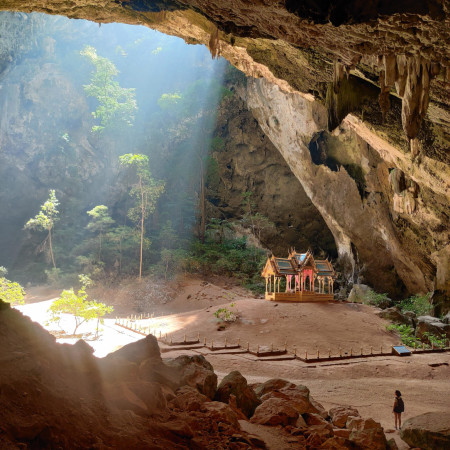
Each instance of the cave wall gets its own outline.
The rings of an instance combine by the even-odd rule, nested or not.
[[[318,255],[335,258],[337,254],[333,236],[321,215],[304,191],[303,187],[277,149],[263,131],[258,122],[238,95],[234,95],[222,103],[216,121],[215,136],[221,140],[220,148],[212,152],[211,156],[217,161],[217,175],[209,181],[207,193],[210,203],[210,216],[238,220],[245,214],[242,193],[252,191],[251,201],[254,205],[254,211],[264,215],[276,225],[275,229],[262,233],[262,244],[274,254],[282,257],[286,256],[290,248],[295,248],[299,251],[306,251],[309,247]]]
[[[365,280],[379,289],[401,298],[409,292],[425,292],[433,289],[437,262],[432,260],[431,253],[447,251],[448,231],[445,227],[443,208],[440,215],[434,213],[434,223],[431,219],[436,204],[425,202],[426,194],[400,192],[401,204],[395,199],[396,195],[389,172],[397,152],[389,157],[385,154],[394,150],[387,143],[379,139],[356,118],[350,116],[331,134],[327,132],[318,140],[317,133],[326,131],[327,112],[325,107],[299,93],[286,93],[272,84],[262,79],[247,82],[247,88],[241,94],[263,130],[279,150],[313,202],[319,210],[335,238],[340,256],[354,261],[359,260],[364,264],[362,274]],[[418,229],[428,224],[427,234],[434,237],[433,244],[412,242],[407,247],[405,233],[400,231],[393,219],[395,211],[403,220],[419,222]],[[441,193],[445,193],[446,186],[431,176],[432,171],[414,169],[414,179],[418,180],[424,191],[432,189],[434,198],[446,202]],[[313,163],[312,150],[313,143],[316,149],[321,145],[333,164],[319,158]]]
[[[99,7],[95,1],[83,0],[55,2],[6,0],[0,7],[9,10],[37,11],[91,19],[100,22],[118,21],[144,25],[184,38],[188,43],[209,45],[213,57],[223,56],[250,77],[264,78],[272,91],[280,90],[285,96],[296,96],[318,103],[312,110],[320,111],[320,119],[313,117],[316,123],[306,134],[302,127],[285,138],[272,126],[267,125],[264,108],[260,106],[260,125],[283,155],[333,232],[341,253],[347,255],[355,265],[355,242],[360,237],[356,251],[366,266],[373,264],[372,234],[357,232],[362,222],[355,218],[366,219],[368,209],[360,195],[361,181],[344,174],[345,164],[333,175],[334,185],[333,192],[340,191],[346,205],[352,205],[351,218],[329,213],[325,197],[315,193],[322,191],[324,177],[318,176],[315,184],[307,181],[299,167],[323,171],[329,170],[324,164],[312,169],[306,150],[314,133],[322,131],[332,132],[337,127],[347,128],[368,144],[386,162],[388,172],[398,168],[410,186],[397,192],[381,189],[383,200],[371,208],[373,214],[367,223],[374,229],[375,242],[389,250],[374,254],[385,254],[388,262],[382,270],[386,283],[373,279],[375,288],[382,289],[390,278],[395,286],[397,273],[408,292],[418,292],[436,288],[449,292],[448,249],[443,243],[448,242],[449,162],[450,89],[449,24],[449,2],[445,0],[421,2],[400,2],[388,7],[378,2],[311,2],[298,6],[292,2],[278,3],[233,1],[227,2],[189,0],[161,2],[138,1],[120,2],[106,1]],[[304,137],[303,147],[286,153],[286,140],[299,141],[293,134]],[[355,81],[360,85],[376,87],[374,92],[362,95],[363,89],[345,81]],[[296,115],[300,125],[311,117]],[[387,186],[384,174],[379,180],[381,186]],[[371,221],[377,214],[381,220]]]

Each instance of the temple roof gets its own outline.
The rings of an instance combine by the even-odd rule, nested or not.
[[[326,276],[335,278],[336,274],[330,261],[326,260],[316,260],[315,263],[318,271],[317,275],[319,276],[328,277]]]
[[[270,275],[274,275],[278,277],[290,275],[297,275],[304,269],[311,266],[316,276],[336,278],[336,274],[330,261],[326,260],[314,260],[311,250],[304,253],[299,253],[294,250],[289,253],[288,258],[280,258],[273,256],[268,259],[262,272],[262,276],[265,277]]]

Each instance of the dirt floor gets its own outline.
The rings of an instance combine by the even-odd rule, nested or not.
[[[386,331],[387,322],[376,315],[377,309],[369,306],[342,302],[293,304],[267,301],[250,297],[248,292],[236,286],[228,279],[184,279],[164,288],[164,294],[149,302],[141,302],[146,291],[144,285],[132,290],[132,284],[118,289],[96,290],[96,299],[116,306],[115,314],[123,319],[136,314],[152,314],[156,317],[137,321],[142,326],[149,327],[157,336],[166,334],[175,341],[200,337],[201,343],[206,338],[207,344],[224,345],[225,339],[230,346],[239,340],[244,347],[248,342],[251,350],[268,348],[287,349],[291,354],[295,348],[298,355],[316,355],[318,349],[320,354],[359,353],[379,352],[381,345],[385,352],[400,342],[398,337]],[[316,363],[307,363],[299,360],[279,361],[262,361],[250,354],[219,354],[204,348],[180,351],[166,347],[162,356],[166,359],[187,353],[203,353],[214,367],[220,379],[232,370],[239,370],[250,383],[264,381],[270,378],[283,378],[308,387],[313,397],[329,409],[337,405],[351,405],[357,408],[363,417],[370,417],[381,423],[387,432],[387,439],[394,436],[400,448],[408,448],[393,430],[392,405],[396,388],[402,392],[405,403],[404,419],[427,412],[448,410],[450,403],[450,353],[414,355],[407,357],[386,356]],[[238,316],[236,321],[224,324],[213,314],[220,308],[225,308]],[[27,300],[47,299],[55,292],[31,289]]]

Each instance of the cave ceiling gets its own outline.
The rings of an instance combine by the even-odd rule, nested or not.
[[[349,1],[311,0],[302,1],[186,0],[175,1],[115,0],[2,0],[0,10],[56,14],[103,23],[118,22],[147,26],[158,31],[183,38],[189,44],[203,44],[208,46],[213,57],[223,56],[248,76],[277,86],[284,94],[300,96],[308,102],[318,102],[321,106],[312,109],[327,112],[327,119],[312,116],[310,121],[320,122],[320,129],[330,133],[340,127],[358,135],[384,162],[382,184],[391,183],[391,187],[375,187],[370,195],[378,195],[381,199],[373,203],[371,217],[374,233],[378,233],[387,259],[390,252],[399,254],[392,263],[404,282],[412,268],[418,273],[410,291],[433,290],[435,273],[441,279],[440,288],[449,290],[448,245],[448,202],[450,198],[449,174],[450,112],[450,4],[448,0]],[[360,247],[371,245],[358,229],[360,221],[355,219],[353,226],[348,224],[348,217],[340,218],[335,206],[329,205],[321,211],[338,242],[338,234],[346,234],[342,248],[360,240]],[[287,129],[272,139],[287,161],[290,153],[281,149],[288,133],[293,132],[292,142],[304,140],[306,150],[312,138]],[[399,213],[406,228],[415,226],[408,248],[402,240],[405,235],[397,223],[391,226],[392,216]],[[297,176],[313,200],[317,192],[317,181],[308,187],[308,180],[300,173],[310,161],[307,157]],[[411,192],[397,189],[397,180],[410,180]],[[271,119],[263,114],[265,98],[259,106],[261,127]],[[420,266],[425,259],[430,272],[425,281],[420,280],[425,269]],[[350,175],[339,173],[341,187],[350,180]],[[361,199],[360,210],[369,210],[368,199]],[[321,184],[334,175],[324,170]],[[269,136],[277,131],[273,126],[265,130]],[[379,163],[374,163],[373,172],[381,171]],[[422,210],[413,217],[418,204]],[[434,252],[435,256],[432,261],[426,256]],[[389,170],[397,169],[387,180]],[[311,167],[308,176],[315,171]]]

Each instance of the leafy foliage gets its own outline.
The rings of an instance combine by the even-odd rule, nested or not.
[[[149,161],[147,156],[142,154],[134,154],[130,153],[120,156],[119,160],[121,165],[135,168],[137,177],[137,181],[130,190],[130,196],[134,197],[136,202],[134,207],[130,208],[128,212],[128,216],[136,225],[140,224],[141,236],[140,247],[139,279],[141,279],[142,273],[143,248],[144,244],[144,221],[155,210],[158,198],[164,191],[165,184],[163,182],[154,180],[149,169]]]
[[[247,237],[237,238],[233,237],[219,242],[207,238],[204,244],[195,240],[191,247],[191,256],[189,259],[189,266],[190,270],[199,272],[205,274],[225,275],[237,278],[243,284],[255,291],[260,292],[264,287],[260,274],[266,259],[266,252],[262,249],[247,245]]]
[[[258,212],[254,212],[255,205],[252,199],[253,191],[247,191],[242,194],[243,200],[243,205],[245,212],[242,218],[242,223],[244,227],[249,228],[254,236],[258,238],[259,241],[261,241],[262,232],[267,231],[271,231],[275,229],[275,224],[271,221],[265,216]]]
[[[103,237],[105,233],[115,222],[108,213],[108,207],[104,205],[97,205],[91,210],[86,213],[93,218],[90,221],[86,228],[91,231],[97,234],[99,243],[99,247],[98,258],[101,262],[102,256],[102,243]]]
[[[397,325],[399,324],[391,324],[387,326],[387,331],[395,331],[400,335],[401,341],[405,346],[413,347],[416,345],[420,345],[421,342],[415,336],[414,330],[408,325],[403,324]]]
[[[389,306],[392,302],[391,300],[386,293],[378,293],[371,289],[369,289],[366,294],[365,297],[365,303],[374,306],[379,307],[384,309],[385,308]]]
[[[235,310],[236,303],[231,303],[230,305],[230,309],[226,308],[220,308],[215,311],[214,314],[215,317],[225,322],[234,322],[237,320],[238,316],[237,312]]]
[[[404,312],[406,311],[410,311],[414,312],[417,316],[429,315],[432,311],[432,306],[429,301],[432,293],[428,293],[424,295],[417,294],[401,301],[399,304],[400,309]]]
[[[433,334],[429,332],[425,332],[423,335],[425,340],[427,340],[431,346],[442,348],[446,347],[447,341],[448,341],[445,333],[443,333],[439,336]]]
[[[123,88],[114,79],[119,73],[116,67],[111,61],[106,58],[98,56],[95,48],[91,46],[85,46],[80,54],[85,57],[94,65],[95,69],[91,77],[91,83],[83,86],[87,95],[94,97],[98,100],[99,104],[97,108],[92,114],[94,118],[100,120],[100,125],[96,125],[92,127],[92,132],[102,132],[105,128],[120,124],[128,126],[132,126],[137,108],[134,88]]]
[[[61,318],[61,314],[73,314],[75,321],[75,328],[72,334],[75,334],[79,326],[84,323],[97,318],[97,336],[98,334],[98,324],[103,321],[103,316],[108,313],[112,312],[114,308],[99,302],[87,300],[88,296],[85,289],[92,283],[89,277],[85,275],[80,275],[79,277],[81,285],[81,288],[75,293],[74,289],[63,290],[60,296],[52,305],[49,309],[51,315],[50,322],[59,322]]]
[[[28,220],[24,228],[27,229],[34,229],[40,231],[47,230],[48,234],[46,239],[43,243],[43,247],[48,242],[49,252],[54,268],[56,267],[53,251],[52,240],[52,230],[56,221],[57,221],[59,212],[58,210],[59,202],[56,197],[55,190],[50,190],[48,200],[42,205],[39,213],[33,218]]]
[[[4,277],[0,277],[0,299],[7,303],[13,304],[23,304],[25,300],[23,300],[25,293],[24,289],[19,283],[15,282],[9,280]]]

